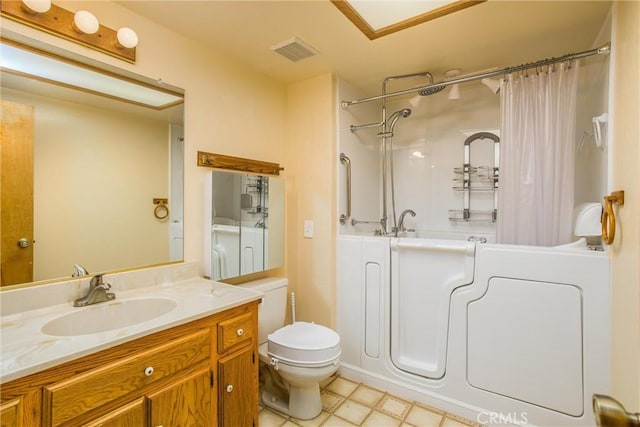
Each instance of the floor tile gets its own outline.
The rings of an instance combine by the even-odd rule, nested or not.
[[[328,390],[342,396],[347,397],[358,387],[358,383],[353,382],[340,377],[338,377],[332,382],[326,386],[326,390]]]
[[[401,420],[406,416],[412,404],[406,401],[391,395],[388,395],[383,397],[376,407],[378,411],[385,413]]]
[[[357,425],[351,423],[336,416],[332,415],[331,415],[327,421],[321,426],[326,427],[353,427]]]
[[[461,420],[450,418],[450,416],[447,416],[443,422],[441,427],[468,427],[475,424],[470,421],[462,422],[462,418]]]
[[[405,421],[409,423],[417,426],[426,427],[439,427],[443,417],[443,414],[434,412],[422,407],[414,405],[410,410],[406,416]]]
[[[365,427],[397,427],[400,425],[401,421],[397,419],[378,411],[373,411],[365,420],[362,426]]]
[[[288,420],[281,426],[284,427],[298,427],[298,424],[297,424],[290,420]]]
[[[332,412],[346,399],[343,397],[326,390],[321,390],[321,399],[322,405],[324,410],[328,412]]]
[[[338,407],[334,412],[334,414],[355,424],[360,425],[371,411],[371,408],[348,399]]]
[[[322,425],[322,424],[330,415],[327,411],[322,411],[318,416],[310,420],[302,420],[291,418],[291,422],[292,421],[297,425],[304,427],[317,427]]]
[[[259,412],[259,423],[260,427],[280,427],[286,422],[285,418],[275,413],[268,409],[264,409]]]
[[[380,400],[384,394],[384,392],[362,385],[360,385],[349,397],[350,399],[371,407],[375,407],[375,406]]]

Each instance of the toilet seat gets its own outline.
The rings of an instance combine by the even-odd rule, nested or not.
[[[294,366],[323,366],[336,363],[341,353],[339,335],[334,331],[321,325],[305,322],[296,322],[279,329],[268,336],[268,353],[270,357],[277,359],[279,363],[285,363]]]

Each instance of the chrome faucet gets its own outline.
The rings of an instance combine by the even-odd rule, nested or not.
[[[111,287],[111,285],[107,283],[103,283],[103,274],[98,274],[91,278],[90,283],[89,291],[87,295],[74,301],[74,307],[81,307],[94,304],[112,300],[116,298],[114,293],[107,292]]]
[[[407,213],[414,217],[416,216],[416,214],[413,210],[409,209],[405,209],[400,215],[397,228],[394,231],[396,238],[398,233],[399,232],[403,232],[407,230],[404,226],[404,219]]]

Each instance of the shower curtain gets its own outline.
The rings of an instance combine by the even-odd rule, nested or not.
[[[534,74],[517,75],[511,74],[501,81],[501,112],[502,116],[500,174],[497,231],[497,239],[499,243],[544,246],[554,246],[572,241],[572,227],[574,200],[574,175],[575,159],[574,148],[576,97],[578,81],[579,62],[561,63]]]

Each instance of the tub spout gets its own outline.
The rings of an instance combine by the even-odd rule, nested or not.
[[[404,219],[407,213],[414,217],[416,216],[416,214],[413,210],[409,209],[405,209],[400,215],[397,228],[394,230],[396,238],[398,233],[399,232],[403,232],[407,230],[404,226]]]

